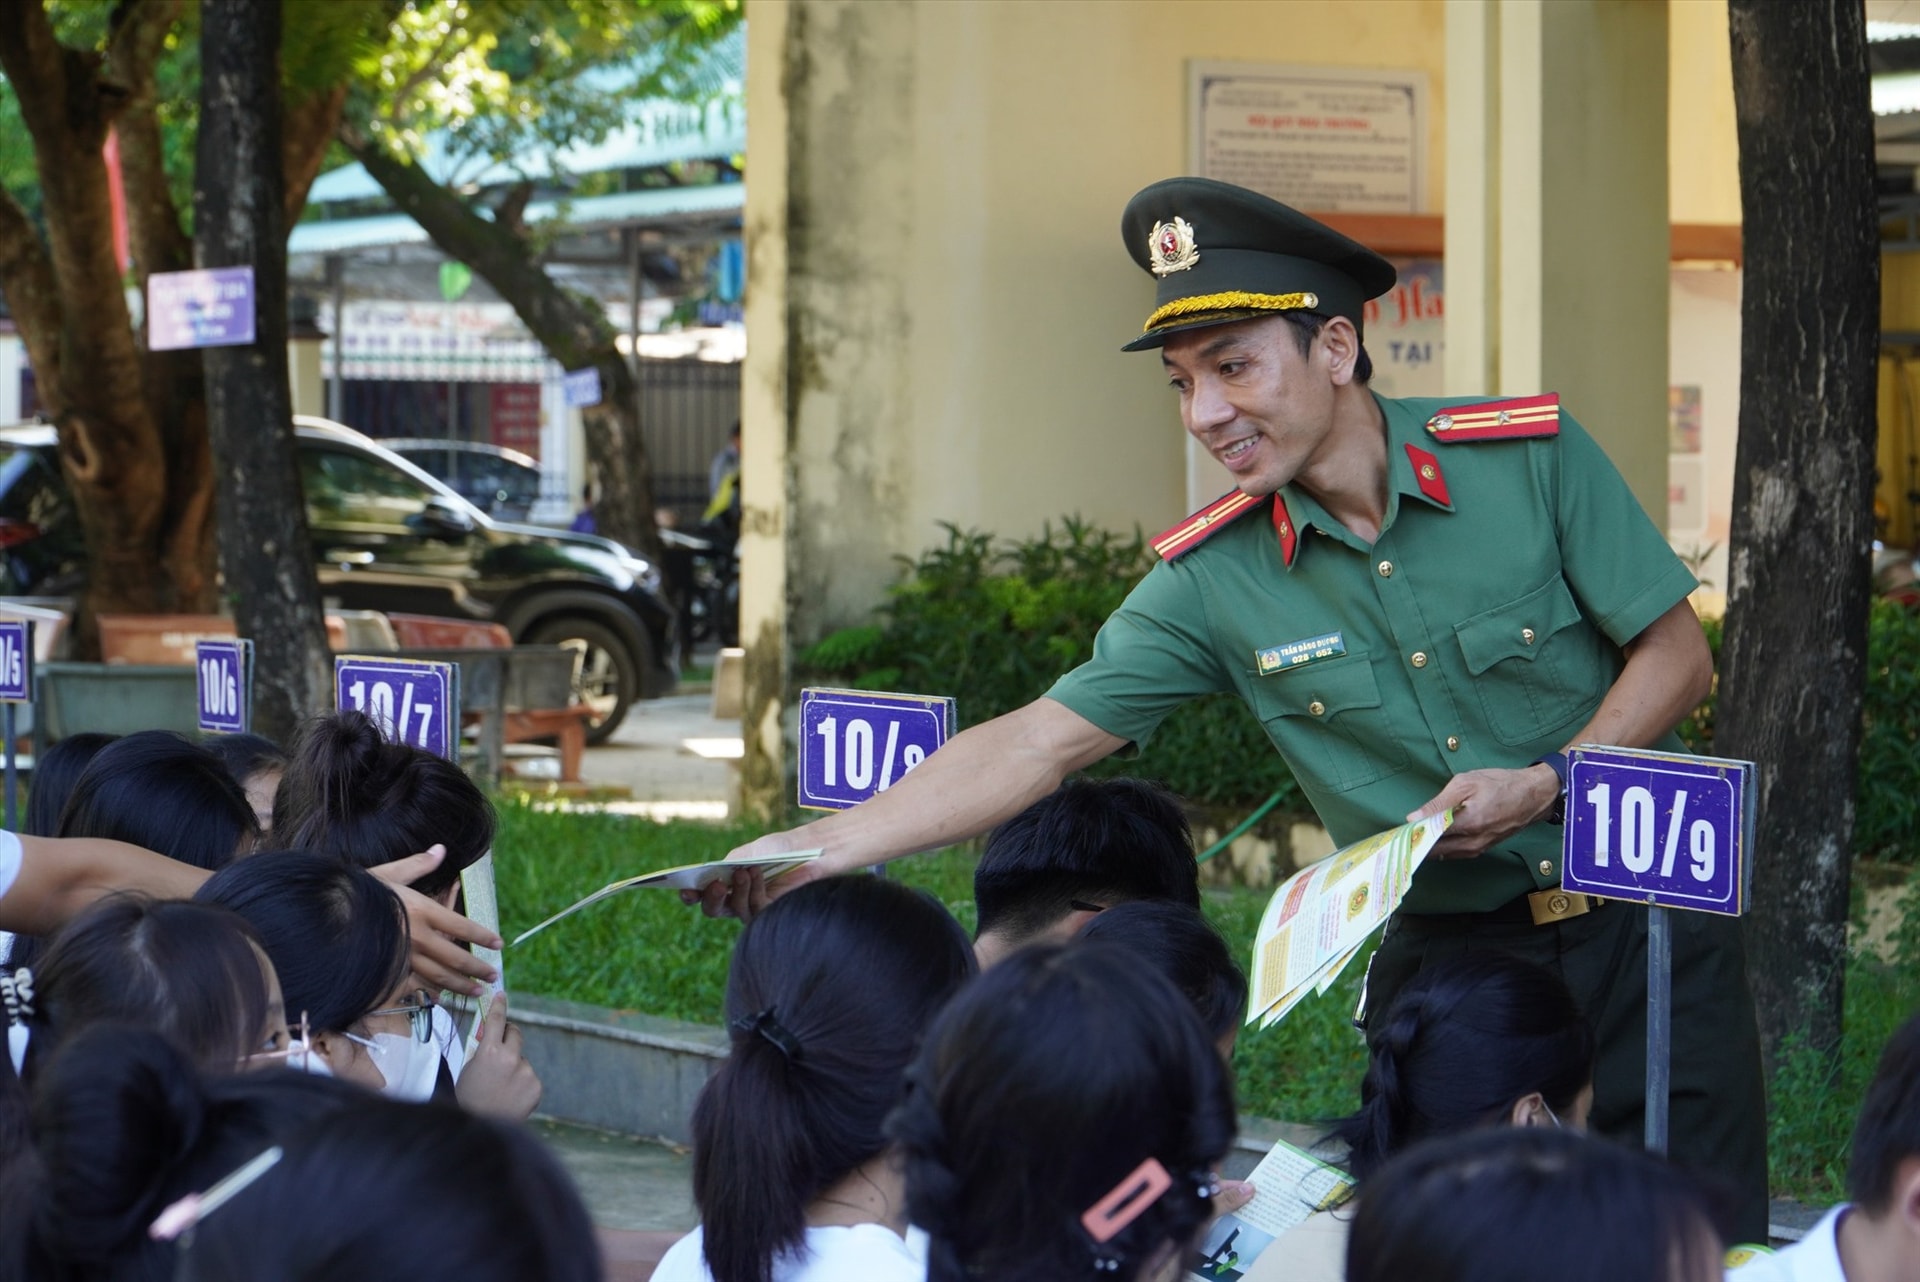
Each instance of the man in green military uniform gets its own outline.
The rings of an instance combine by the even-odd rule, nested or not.
[[[980,833],[1054,788],[1065,774],[1149,737],[1169,711],[1191,697],[1232,690],[1255,712],[1335,840],[1344,844],[1417,816],[1452,807],[1457,817],[1388,929],[1369,976],[1367,1002],[1378,1011],[1426,959],[1496,947],[1556,968],[1576,992],[1601,1038],[1593,1124],[1637,1139],[1644,1091],[1645,910],[1559,891],[1566,745],[1582,742],[1683,749],[1672,729],[1706,692],[1712,660],[1687,596],[1695,584],[1596,444],[1550,395],[1484,403],[1378,398],[1361,338],[1365,302],[1391,289],[1395,271],[1384,259],[1308,217],[1250,191],[1200,179],[1170,179],[1138,193],[1122,220],[1127,249],[1158,280],[1157,306],[1129,350],[1158,349],[1188,431],[1233,473],[1239,488],[1154,540],[1162,560],[1100,631],[1093,657],[1028,707],[961,734],[889,792],[859,807],[755,844],[754,853],[822,844],[828,853],[807,876],[867,865]],[[1736,922],[1681,913],[1676,936],[1672,1153],[1738,1185],[1744,1238],[1765,1241],[1765,1127],[1758,1043]],[[708,909],[750,911],[766,892],[746,874],[709,891]]]

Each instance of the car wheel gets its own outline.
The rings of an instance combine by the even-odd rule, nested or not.
[[[617,729],[640,692],[640,666],[628,643],[615,629],[597,620],[577,615],[541,621],[521,639],[527,644],[564,645],[581,651],[581,661],[576,669],[574,692],[577,700],[595,709],[587,725],[587,739],[590,744],[601,744]]]

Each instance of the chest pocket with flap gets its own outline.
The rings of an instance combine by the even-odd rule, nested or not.
[[[1351,652],[1341,658],[1263,676],[1249,673],[1250,701],[1269,737],[1304,783],[1328,791],[1343,792],[1388,776],[1405,767],[1409,756],[1402,738],[1393,732],[1372,667],[1365,653]]]
[[[1563,578],[1557,574],[1545,584],[1508,603],[1456,623],[1454,630],[1465,662],[1495,738],[1510,745],[1526,744],[1589,714],[1613,680],[1606,658],[1611,645],[1596,628],[1585,622]]]

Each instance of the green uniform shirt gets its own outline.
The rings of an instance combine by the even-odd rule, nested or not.
[[[1382,533],[1370,547],[1293,485],[1280,491],[1299,539],[1292,565],[1285,563],[1268,502],[1148,574],[1101,629],[1090,661],[1062,677],[1047,695],[1113,735],[1144,744],[1170,710],[1193,697],[1231,690],[1255,713],[1335,841],[1343,845],[1397,824],[1464,770],[1522,767],[1561,747],[1589,719],[1625,664],[1621,648],[1697,586],[1595,441],[1563,410],[1557,436],[1438,444],[1423,427],[1438,410],[1467,401],[1378,399],[1386,420],[1390,493]],[[1404,910],[1417,913],[1482,912],[1560,881],[1561,827],[1537,823],[1477,859],[1427,863],[1416,876]],[[1263,673],[1259,653],[1300,643],[1306,661]],[[1424,494],[1407,445],[1434,454],[1440,475]],[[1657,747],[1684,750],[1671,733]]]

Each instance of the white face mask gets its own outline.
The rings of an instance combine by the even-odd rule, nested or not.
[[[415,1102],[423,1102],[431,1098],[442,1058],[438,1046],[432,1042],[422,1042],[410,1035],[380,1033],[369,1039],[347,1033],[350,1040],[366,1048],[369,1057],[384,1079],[383,1092],[395,1098]]]

